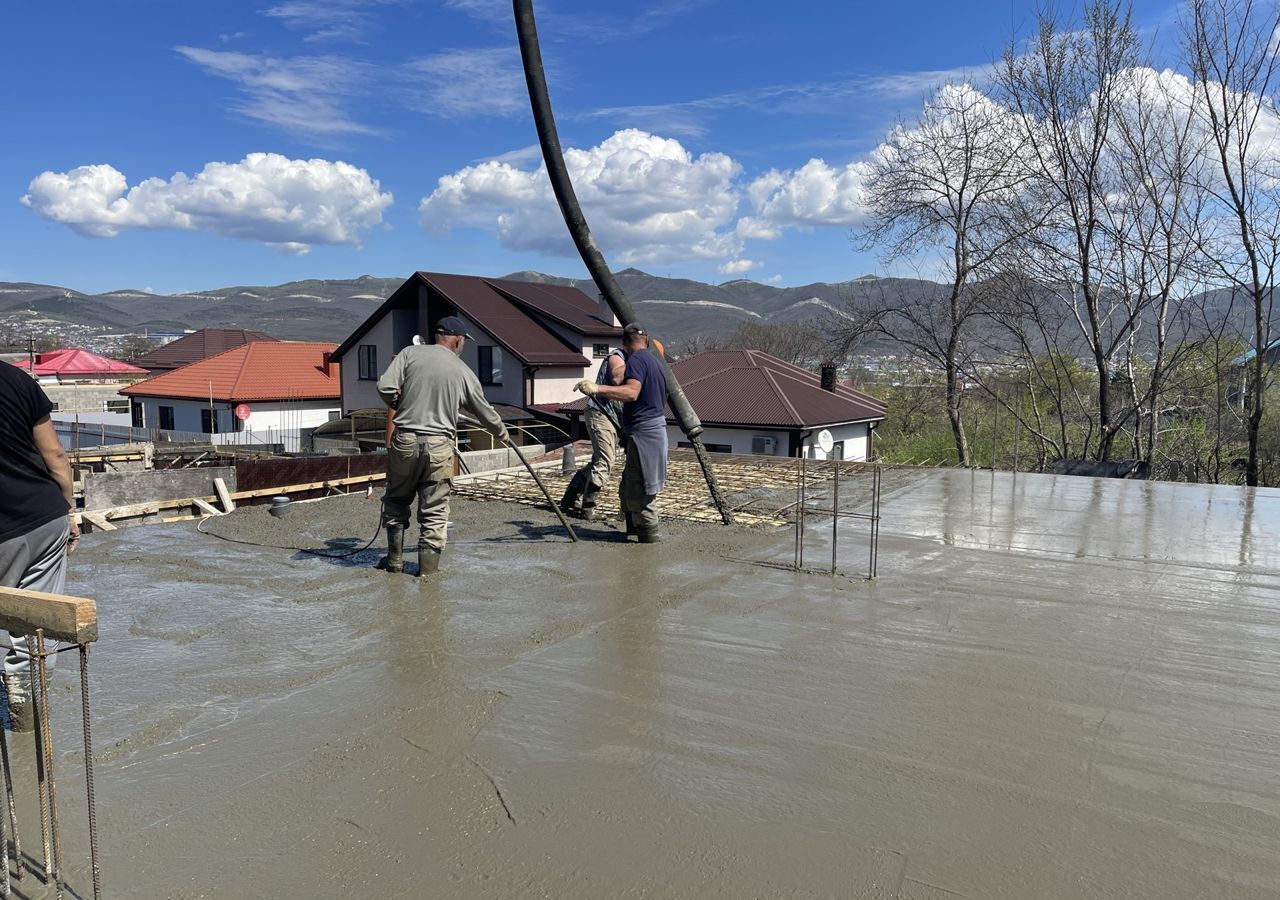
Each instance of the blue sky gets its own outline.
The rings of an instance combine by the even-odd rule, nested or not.
[[[545,185],[520,69],[509,0],[222,0],[206,3],[146,0],[11,4],[6,13],[7,50],[0,58],[6,138],[0,146],[0,280],[53,283],[91,292],[135,287],[170,292],[315,277],[404,276],[417,269],[498,275],[525,268],[567,275],[582,274]],[[858,219],[856,167],[898,116],[910,118],[930,89],[949,77],[981,76],[1015,30],[1025,31],[1036,7],[1025,0],[889,3],[848,0],[654,0],[629,4],[582,0],[538,0],[536,10],[559,128],[586,212],[612,265],[714,282],[740,276],[785,285],[841,280],[885,269],[874,255],[852,251],[848,232]],[[1143,1],[1134,9],[1137,22],[1157,39],[1172,35],[1172,4]]]

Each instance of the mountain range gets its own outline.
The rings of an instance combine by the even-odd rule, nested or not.
[[[256,329],[283,339],[341,341],[402,283],[404,279],[366,276],[348,280],[304,280],[273,286],[238,286],[166,296],[127,289],[94,295],[52,285],[0,282],[0,322],[13,334],[23,334],[39,325],[72,327],[106,333],[172,332],[207,327]],[[856,296],[887,287],[928,289],[930,282],[904,282],[870,276],[840,283],[817,283],[796,287],[776,287],[744,279],[715,284],[655,276],[633,268],[618,272],[616,278],[641,319],[653,332],[675,338],[727,335],[743,321],[791,322],[824,318]],[[593,282],[525,271],[502,277],[534,282],[576,285],[593,297],[597,292]]]

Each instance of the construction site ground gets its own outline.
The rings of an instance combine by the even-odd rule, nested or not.
[[[89,535],[72,561],[68,592],[98,599],[103,637],[92,653],[106,893],[131,898],[279,897],[482,898],[562,897],[875,898],[879,900],[1280,897],[1280,491],[951,470],[886,472],[878,581],[865,582],[866,522],[846,520],[840,534],[842,577],[792,572],[792,529],[670,522],[662,545],[624,544],[611,523],[583,524],[581,544],[569,543],[549,509],[511,503],[458,501],[441,575],[428,581],[376,571],[377,546],[341,561],[215,538],[184,522]],[[290,547],[360,548],[376,527],[379,502],[359,495],[297,505],[279,521],[257,507],[203,523],[224,538]],[[60,799],[79,796],[72,672],[54,676]],[[66,800],[62,827],[71,883],[83,897],[88,884],[75,803]],[[829,558],[829,518],[806,536],[814,562]],[[30,745],[21,741],[17,774],[29,777]]]

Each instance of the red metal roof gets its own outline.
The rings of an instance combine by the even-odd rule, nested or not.
[[[103,377],[137,375],[146,375],[146,370],[124,362],[104,357],[79,348],[64,348],[42,353],[36,355],[35,376],[76,376]],[[13,363],[17,368],[30,371],[30,359],[23,359]]]
[[[672,368],[692,406],[704,423],[752,426],[806,427],[883,419],[887,408],[882,401],[844,385],[837,385],[833,392],[822,389],[819,375],[759,351],[745,350],[707,351],[673,364]]]
[[[130,396],[205,399],[226,402],[277,400],[336,400],[340,395],[340,365],[331,362],[326,372],[324,360],[338,345],[331,343],[283,342],[274,340],[249,343],[127,387],[120,392]]]
[[[527,306],[584,335],[608,337],[620,337],[621,329],[599,318],[599,304],[577,289],[572,287],[507,280],[492,279],[487,282],[517,304]]]
[[[479,277],[420,272],[416,274],[437,290],[465,316],[481,327],[520,359],[531,365],[553,365],[585,368],[590,364],[579,350],[575,351],[546,327],[535,320],[507,296],[485,280]]]
[[[206,328],[180,338],[136,359],[136,364],[150,371],[159,371],[175,369],[251,342],[279,340],[262,332],[240,329],[220,329]]]
[[[835,391],[823,390],[819,375],[759,351],[743,350],[705,351],[671,365],[689,402],[704,424],[749,427],[804,428],[883,419],[887,408],[882,401],[844,385],[837,385]],[[580,412],[585,405],[585,399],[559,406],[563,412]]]

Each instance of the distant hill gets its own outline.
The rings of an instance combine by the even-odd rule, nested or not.
[[[0,283],[0,323],[18,328],[37,320],[113,332],[176,331],[206,327],[244,328],[263,331],[284,339],[341,341],[405,280],[364,276],[349,280],[302,280],[274,286],[238,286],[178,295],[158,295],[130,289],[90,295],[58,286],[24,283]],[[929,282],[898,282],[874,278],[782,288],[741,279],[716,285],[654,276],[635,268],[617,272],[617,279],[643,321],[657,333],[677,338],[729,334],[743,320],[787,322],[821,318],[852,296],[892,284],[929,289]],[[595,284],[586,279],[573,279],[526,271],[502,277],[535,282],[575,285],[595,297]]]

